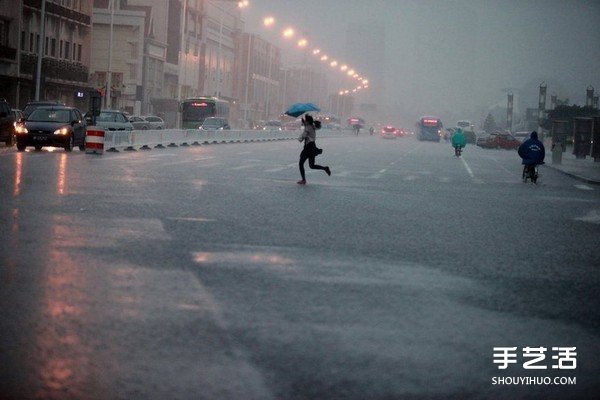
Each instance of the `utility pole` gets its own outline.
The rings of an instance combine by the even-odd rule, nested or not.
[[[42,0],[41,11],[41,16],[40,20],[41,24],[41,30],[40,39],[38,45],[38,54],[36,74],[35,101],[39,101],[40,99],[41,73],[42,65],[43,51],[45,39],[45,19],[46,0]]]
[[[248,102],[250,79],[250,68],[252,39],[252,34],[248,33],[247,65],[246,72],[246,76],[245,99],[244,122],[246,125],[248,122],[248,110],[249,106]]]

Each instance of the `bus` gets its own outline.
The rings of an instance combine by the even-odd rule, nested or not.
[[[421,118],[417,123],[417,138],[421,141],[426,140],[439,142],[443,128],[442,121],[436,117],[432,117],[426,116]]]
[[[207,117],[216,117],[223,118],[229,121],[229,103],[230,102],[213,97],[200,97],[196,98],[188,98],[180,102],[181,122],[182,129],[199,129],[199,128]]]

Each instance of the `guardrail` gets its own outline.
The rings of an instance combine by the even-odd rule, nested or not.
[[[104,147],[106,151],[115,152],[122,150],[128,151],[143,150],[149,150],[153,148],[160,148],[207,144],[222,143],[249,142],[297,139],[301,133],[301,130],[291,131],[237,130],[192,130],[167,129],[163,130],[105,131]],[[317,132],[317,138],[332,137],[337,137],[351,133],[351,131],[338,131],[322,129]]]

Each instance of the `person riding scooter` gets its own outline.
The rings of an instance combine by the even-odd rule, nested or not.
[[[462,149],[466,146],[467,141],[465,136],[460,128],[458,128],[454,133],[451,139],[451,141],[452,145],[455,150],[455,156],[460,157]]]

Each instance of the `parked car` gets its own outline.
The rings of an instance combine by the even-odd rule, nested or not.
[[[129,122],[133,125],[134,130],[144,130],[151,129],[150,123],[141,117],[135,116],[131,116],[128,118]]]
[[[476,145],[480,147],[485,147],[487,140],[489,135],[488,135],[485,133],[479,133],[477,134]]]
[[[27,146],[34,146],[36,150],[40,150],[45,146],[62,147],[67,151],[71,151],[74,146],[78,146],[81,151],[85,150],[86,123],[81,113],[77,108],[61,106],[47,107],[37,107],[27,118],[16,124],[16,141],[18,151],[24,151]]]
[[[11,109],[6,100],[0,99],[0,141],[4,142],[7,146],[11,146],[14,144],[15,130],[15,117],[11,111]]]
[[[500,148],[508,150],[513,150],[518,149],[521,143],[518,139],[517,139],[511,134],[506,132],[505,133],[501,133],[497,135],[497,138],[498,148]]]
[[[23,114],[24,118],[26,118],[36,109],[40,107],[53,106],[66,106],[64,103],[56,101],[35,101],[27,103],[27,104],[23,110]]]
[[[517,149],[521,143],[521,142],[509,133],[505,133],[497,132],[489,135],[486,139],[480,146],[484,148],[499,148],[503,149],[512,150]]]
[[[120,111],[114,110],[101,110],[100,115],[96,117],[96,126],[102,127],[106,130],[113,131],[130,131],[134,129],[133,125],[129,121],[124,113]],[[89,112],[86,115],[86,121],[91,124],[91,116]]]
[[[464,135],[467,141],[467,143],[474,144],[476,144],[477,136],[475,132],[471,130],[466,130],[468,131],[463,131],[463,135]]]
[[[337,123],[333,122],[331,122],[326,124],[322,127],[325,129],[336,131],[341,131],[342,129],[341,125]]]
[[[282,125],[282,129],[285,131],[293,131],[302,129],[302,125],[300,121],[290,121],[288,122],[287,122]]]
[[[149,130],[150,129],[165,129],[165,123],[163,119],[157,116],[153,116],[152,115],[148,116],[141,116],[141,118],[148,122],[150,126]]]
[[[531,132],[527,131],[518,131],[513,134],[514,137],[521,142],[521,143],[530,138],[530,136]]]
[[[218,117],[207,117],[202,124],[199,129],[204,130],[229,130],[230,128],[229,124],[227,119]]]
[[[274,131],[272,130],[277,130],[281,131],[282,129],[282,125],[281,121],[275,120],[270,120],[266,122],[263,128],[263,130]]]

